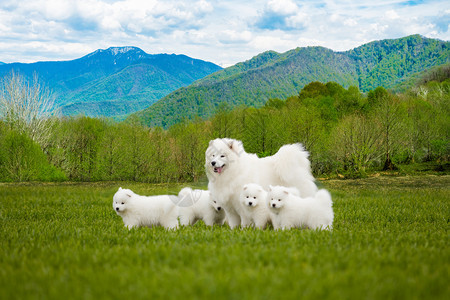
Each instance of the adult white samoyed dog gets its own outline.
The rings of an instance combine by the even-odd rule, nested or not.
[[[179,206],[179,216],[181,225],[194,225],[198,220],[202,220],[208,226],[212,226],[215,224],[223,225],[225,217],[225,212],[217,202],[217,201],[211,198],[209,191],[202,190],[185,187],[178,194],[179,201],[177,205]]]
[[[300,144],[283,145],[276,154],[272,156],[262,158],[258,158],[256,154],[252,154],[246,153],[241,141],[226,138],[211,140],[205,154],[206,158],[205,168],[209,180],[208,189],[212,195],[224,208],[229,226],[233,228],[241,224],[241,216],[243,215],[242,206],[239,202],[239,196],[244,185],[248,183],[255,183],[261,185],[264,189],[268,189],[269,185],[279,185],[296,187],[304,197],[313,196],[317,190],[310,168],[309,153],[302,148],[304,147]]]
[[[270,186],[267,195],[272,216],[272,221],[274,229],[289,229],[294,227],[316,229],[326,229],[331,230],[334,217],[332,206],[332,201],[330,193],[324,189],[319,190],[313,197],[300,197],[292,192],[292,188],[288,188],[281,186]]]
[[[168,229],[176,229],[178,226],[178,209],[171,197],[177,197],[175,196],[164,195],[152,196],[141,196],[128,189],[123,189],[120,187],[113,197],[113,208],[118,215],[122,217],[125,226],[129,229],[136,227],[145,226],[149,227],[154,226],[162,226]]]

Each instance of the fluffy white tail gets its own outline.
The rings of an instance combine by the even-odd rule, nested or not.
[[[283,186],[293,186],[299,189],[301,197],[305,197],[314,196],[317,190],[317,188],[314,182],[314,178],[311,172],[311,168],[309,158],[309,153],[305,150],[301,144],[297,143],[298,144],[291,144],[282,146],[277,153],[273,156],[274,162],[274,168],[281,180]]]
[[[315,196],[316,201],[322,206],[325,207],[332,207],[332,200],[331,195],[327,190],[323,189],[322,189],[318,191]]]
[[[187,196],[191,194],[192,193],[192,189],[190,187],[186,187],[181,190],[180,191],[178,195],[178,197],[182,198]]]
[[[310,169],[309,153],[304,148],[302,144],[298,143],[294,144],[290,144],[282,146],[278,151],[275,156],[279,163],[283,163],[287,165],[282,167],[288,168],[294,163],[304,169],[309,171]]]

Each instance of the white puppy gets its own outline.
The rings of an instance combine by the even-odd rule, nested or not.
[[[334,217],[334,214],[332,208],[332,201],[330,193],[324,189],[319,190],[314,197],[310,197],[302,198],[292,193],[292,189],[280,186],[271,186],[268,193],[269,207],[271,211],[274,229],[287,229],[295,227],[317,229],[315,228],[331,230]]]
[[[180,225],[193,225],[199,220],[203,220],[206,225],[211,226],[218,224],[222,225],[224,223],[225,213],[221,206],[217,204],[217,201],[212,199],[209,191],[200,190],[196,189],[194,190],[188,187],[181,189],[178,195],[179,201],[177,205],[179,206]]]
[[[297,187],[303,197],[313,196],[317,190],[310,168],[310,162],[308,158],[308,152],[304,150],[301,144],[295,144],[282,146],[276,154],[272,156],[262,158],[258,158],[255,154],[246,153],[241,142],[233,139],[224,138],[211,140],[205,154],[206,160],[205,166],[207,175],[209,180],[208,189],[213,197],[222,205],[226,213],[227,220],[231,228],[241,225],[241,217],[244,214],[242,205],[239,202],[239,197],[244,184],[250,182],[260,184],[265,190],[271,185],[279,185]]]
[[[244,185],[240,198],[241,203],[244,209],[244,213],[242,217],[242,224],[245,228],[245,226],[252,225],[260,229],[264,229],[267,225],[270,220],[270,216],[269,209],[267,201],[267,192],[258,184],[251,183]]]
[[[174,229],[178,227],[178,210],[171,197],[178,198],[175,196],[164,195],[154,196],[141,196],[128,189],[123,189],[120,187],[113,197],[113,207],[117,214],[122,217],[125,226],[129,228],[144,226],[150,227],[156,225],[163,226],[168,229]]]

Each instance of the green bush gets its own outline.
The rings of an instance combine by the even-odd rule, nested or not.
[[[48,163],[46,155],[42,151],[39,145],[32,140],[26,133],[20,133],[13,129],[8,129],[4,126],[0,131],[0,180],[3,181],[59,181],[66,180],[64,173]]]

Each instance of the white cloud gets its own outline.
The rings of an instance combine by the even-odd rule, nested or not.
[[[223,30],[217,37],[219,41],[226,44],[231,43],[247,43],[253,39],[252,34],[251,32],[247,30],[241,31],[230,30],[226,29],[228,30]]]
[[[258,49],[258,53],[269,50],[274,50],[279,52],[283,52],[297,47],[297,43],[295,40],[291,40],[288,35],[282,34],[282,32],[275,32],[273,33],[264,35],[260,35],[254,38],[250,43],[255,49]]]
[[[70,59],[80,57],[99,48],[122,45],[137,46],[150,53],[179,53],[225,65],[229,65],[246,60],[259,53],[268,50],[282,52],[300,46],[319,45],[340,51],[350,49],[372,40],[394,38],[417,33],[434,38],[449,40],[450,2],[442,0],[431,0],[414,3],[397,0],[380,0],[343,1],[255,0],[246,1],[236,0],[199,0],[191,1],[169,0],[77,0],[1,0],[0,5],[0,62]]]
[[[296,3],[294,1],[288,0],[269,0],[267,4],[267,10],[274,13],[281,15],[288,16],[294,14],[298,11],[298,7]]]
[[[194,4],[195,9],[200,13],[209,13],[213,11],[213,7],[212,4],[207,1],[203,0],[199,1]]]
[[[104,16],[100,21],[100,23],[101,27],[105,30],[121,30],[122,28],[122,27],[119,21],[115,18],[111,16]]]
[[[358,23],[355,19],[351,18],[347,19],[345,19],[343,23],[345,25],[351,27],[355,27]]]
[[[210,37],[208,33],[207,32],[191,29],[193,30],[183,31],[176,31],[174,37],[180,36],[185,38],[183,39],[189,43],[198,44],[206,44]]]
[[[395,10],[390,10],[385,13],[385,17],[388,19],[393,20],[399,19],[400,17],[396,12]]]
[[[63,20],[69,18],[72,14],[74,10],[74,2],[66,0],[48,0],[42,2],[44,3],[39,3],[38,8],[42,8],[43,10],[44,17],[49,20]]]
[[[286,25],[292,28],[297,28],[306,27],[309,22],[311,22],[311,20],[308,14],[301,11],[300,11],[293,15],[286,18]]]

